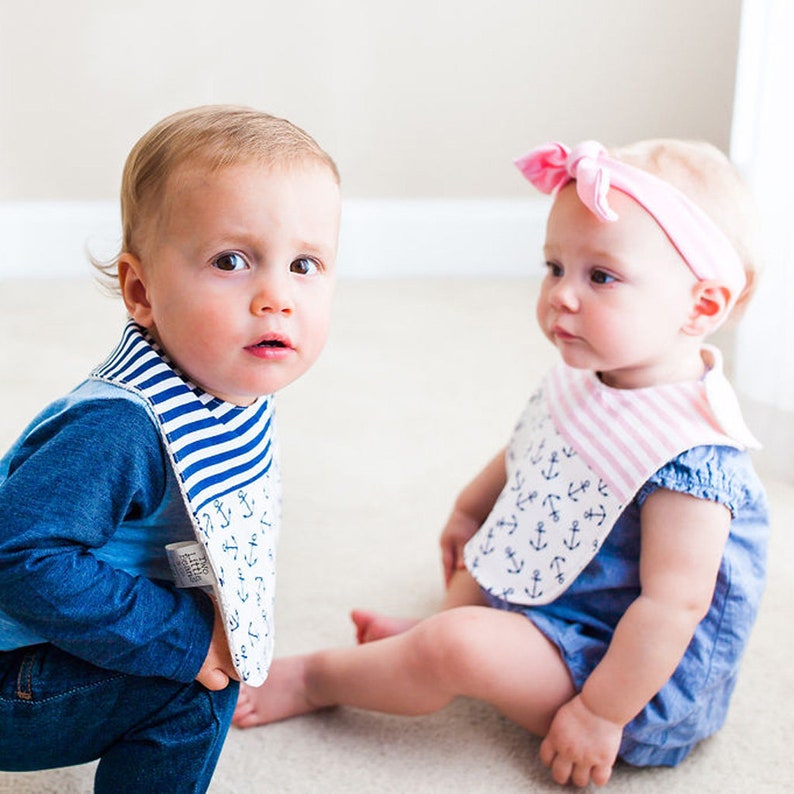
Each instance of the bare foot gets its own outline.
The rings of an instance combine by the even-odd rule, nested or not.
[[[262,686],[254,688],[242,684],[232,723],[239,728],[246,728],[269,723],[317,710],[320,708],[309,701],[306,694],[305,674],[305,657],[297,656],[273,660],[267,680]]]
[[[394,618],[363,610],[352,610],[351,617],[356,627],[357,642],[361,644],[386,638],[403,633],[411,628],[419,622],[417,619]]]

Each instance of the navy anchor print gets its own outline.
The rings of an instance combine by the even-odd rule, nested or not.
[[[507,482],[491,513],[464,551],[467,566],[481,584],[494,595],[516,603],[541,604],[550,602],[565,590],[592,558],[623,509],[606,484],[565,441],[555,427],[542,395],[539,391],[530,400],[514,432],[507,454]]]

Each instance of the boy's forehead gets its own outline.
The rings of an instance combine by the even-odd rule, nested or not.
[[[307,235],[337,236],[341,210],[341,196],[336,175],[322,160],[306,158],[294,163],[266,162],[250,159],[219,167],[202,161],[185,161],[176,166],[165,182],[157,200],[151,203],[141,220],[143,229],[147,229],[158,236],[193,226],[195,232],[229,222],[232,218],[237,226],[263,213],[270,217],[297,218],[314,230]]]
[[[286,160],[246,158],[219,165],[203,157],[188,158],[176,165],[165,181],[163,187],[163,199],[166,193],[199,187],[205,187],[217,181],[225,180],[231,171],[249,175],[301,175],[311,173],[326,176],[338,186],[338,181],[330,166],[317,158],[307,157],[298,159]]]

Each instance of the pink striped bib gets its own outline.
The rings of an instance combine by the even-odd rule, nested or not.
[[[472,575],[491,595],[518,604],[547,604],[561,594],[594,557],[627,504],[655,471],[688,449],[703,445],[725,445],[743,449],[759,446],[742,419],[735,394],[723,374],[719,350],[704,345],[703,358],[710,370],[702,380],[634,390],[613,389],[602,384],[594,373],[560,364],[545,379],[543,387],[531,398],[516,427],[507,452],[507,482],[486,521],[465,547],[464,560]]]

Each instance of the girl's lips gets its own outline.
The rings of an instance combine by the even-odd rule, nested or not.
[[[554,326],[551,331],[552,335],[556,338],[562,341],[568,341],[573,340],[577,337],[558,326]]]

